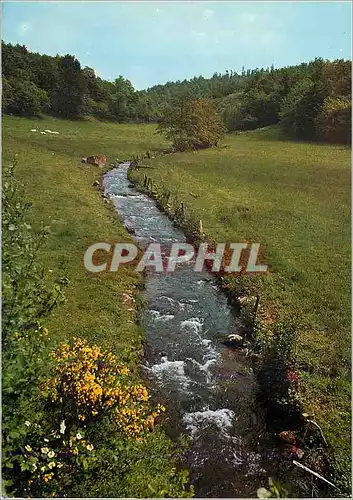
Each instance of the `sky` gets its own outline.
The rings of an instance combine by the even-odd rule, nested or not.
[[[158,84],[202,75],[209,78],[213,73],[228,70],[240,72],[243,66],[247,69],[272,66],[281,67],[311,60],[318,56],[327,59],[351,59],[351,2],[206,2],[152,2],[148,1],[132,2],[67,2],[6,2],[2,3],[2,39],[7,42],[25,45],[32,51],[52,55],[69,53],[76,56],[83,66],[93,67],[103,79],[114,80],[119,74],[129,79],[137,90]]]

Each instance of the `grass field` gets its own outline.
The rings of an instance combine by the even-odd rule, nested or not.
[[[244,240],[259,242],[265,251],[270,272],[258,282],[262,304],[276,312],[283,311],[298,317],[303,325],[297,345],[297,359],[311,369],[301,373],[301,393],[306,410],[313,411],[334,449],[350,455],[350,385],[347,375],[350,358],[350,150],[340,147],[289,142],[279,139],[271,129],[235,135],[228,135],[219,148],[190,153],[179,153],[143,162],[152,168],[144,170],[158,185],[168,186],[203,222],[205,232],[217,241],[239,242]],[[89,277],[83,266],[83,255],[86,248],[94,242],[106,240],[129,240],[129,236],[92,184],[103,172],[98,167],[82,167],[81,157],[93,154],[106,154],[109,162],[118,158],[123,160],[147,151],[162,150],[166,145],[161,137],[154,135],[154,125],[122,125],[93,122],[72,122],[52,119],[32,120],[4,116],[3,121],[3,164],[9,163],[17,153],[17,175],[26,186],[26,198],[34,204],[31,213],[32,222],[39,225],[41,221],[51,226],[51,236],[41,254],[41,261],[54,278],[65,276],[70,280],[65,292],[68,301],[57,309],[47,321],[52,336],[64,339],[75,335],[82,336],[111,348],[130,363],[136,361],[141,345],[142,333],[135,322],[134,313],[124,302],[123,294],[133,289],[140,278],[125,266],[117,273]],[[58,130],[60,135],[43,135],[31,132],[32,128]]]
[[[285,141],[279,138],[276,129],[269,128],[247,133],[228,135],[219,148],[189,153],[179,153],[158,159],[142,162],[153,168],[141,170],[142,175],[148,173],[155,185],[168,188],[202,221],[205,233],[218,242],[234,242],[251,241],[260,243],[266,254],[270,272],[266,277],[258,279],[257,287],[264,305],[276,314],[285,313],[298,318],[302,326],[296,348],[298,362],[307,368],[302,374],[301,391],[305,407],[313,412],[334,445],[350,454],[350,383],[347,375],[350,363],[350,150],[342,147]]]
[[[3,121],[3,164],[10,163],[17,153],[17,176],[25,185],[27,201],[34,203],[30,215],[34,224],[38,224],[42,221],[51,227],[51,234],[40,256],[41,262],[46,269],[52,269],[52,278],[66,276],[70,281],[65,291],[67,301],[48,318],[47,325],[55,337],[69,338],[74,335],[82,336],[110,347],[126,359],[134,359],[141,343],[141,333],[133,320],[134,311],[128,311],[129,305],[123,303],[123,293],[130,291],[138,281],[138,276],[125,266],[118,273],[89,277],[83,266],[83,254],[87,247],[95,242],[107,240],[129,240],[129,236],[92,184],[103,173],[101,168],[81,166],[81,158],[93,154],[105,154],[110,162],[116,159],[128,159],[134,154],[164,147],[162,139],[154,134],[154,125],[121,125],[96,122],[74,122],[52,119],[34,120],[4,116]],[[59,135],[42,135],[30,129],[59,131]]]

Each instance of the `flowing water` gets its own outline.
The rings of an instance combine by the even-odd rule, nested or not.
[[[192,263],[178,264],[174,273],[148,273],[145,293],[148,305],[143,315],[143,322],[147,337],[146,356],[144,362],[144,369],[159,397],[168,402],[168,410],[170,425],[169,434],[177,436],[181,431],[190,438],[190,448],[185,458],[198,497],[256,497],[256,490],[268,475],[269,460],[261,450],[258,441],[263,425],[254,408],[256,381],[250,364],[243,354],[226,348],[222,342],[225,333],[242,333],[242,325],[228,304],[225,296],[218,288],[214,278],[206,272],[195,273]],[[125,225],[134,230],[134,239],[142,248],[153,242],[169,245],[174,242],[185,242],[185,235],[157,208],[154,200],[136,190],[130,183],[127,177],[128,163],[109,171],[104,178],[105,193],[113,202]]]

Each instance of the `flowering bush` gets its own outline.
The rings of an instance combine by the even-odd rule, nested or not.
[[[71,343],[62,345],[52,353],[54,363],[53,376],[42,384],[42,388],[46,391],[50,401],[61,407],[61,414],[66,415],[66,426],[76,425],[80,422],[87,424],[101,418],[103,414],[109,414],[120,432],[128,438],[140,439],[144,432],[153,428],[155,419],[165,408],[159,404],[155,410],[151,411],[148,403],[149,397],[147,389],[141,384],[131,384],[128,379],[129,369],[118,361],[115,355],[104,351],[96,345],[91,346],[83,339],[74,338]]]

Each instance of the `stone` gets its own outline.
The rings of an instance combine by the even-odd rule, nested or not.
[[[239,348],[244,346],[244,341],[243,337],[237,334],[231,334],[229,335],[228,335],[224,343],[232,347]]]
[[[82,158],[82,162],[85,163],[96,166],[103,166],[105,165],[107,161],[107,157],[103,155],[94,155],[86,158]]]
[[[135,229],[129,226],[125,226],[125,227],[129,234],[133,234],[132,235],[136,233]]]

